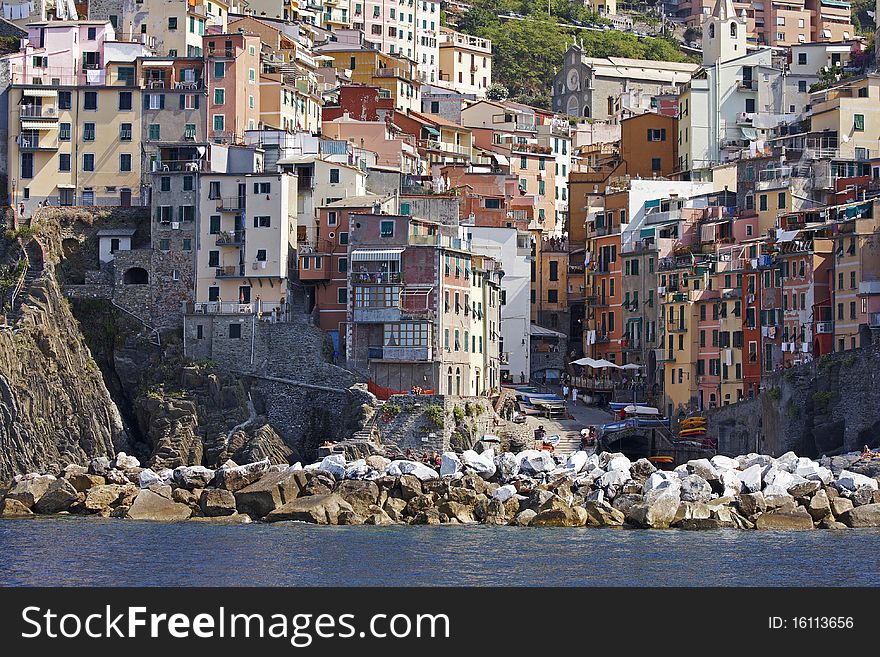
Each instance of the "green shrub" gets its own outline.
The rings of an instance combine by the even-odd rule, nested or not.
[[[465,410],[457,405],[453,406],[453,416],[456,422],[459,423],[463,421],[465,417]]]
[[[769,398],[775,401],[779,401],[781,398],[781,390],[777,387],[772,387],[767,393]]]
[[[833,391],[820,391],[813,394],[812,397],[816,409],[822,412],[826,411],[832,400],[837,396],[837,392]]]
[[[381,409],[382,414],[388,415],[394,417],[400,414],[402,408],[397,404],[386,402]]]
[[[431,404],[425,408],[424,415],[431,425],[433,427],[437,429],[443,429],[445,425],[445,413],[443,407],[438,404]]]
[[[800,407],[796,404],[791,404],[788,408],[788,415],[793,419],[798,419],[800,416]]]
[[[855,355],[850,355],[842,361],[844,366],[848,367],[852,367],[856,363],[857,359]]]

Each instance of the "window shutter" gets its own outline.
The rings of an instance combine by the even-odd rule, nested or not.
[[[200,105],[200,94],[195,94],[195,109],[199,109]]]
[[[145,110],[149,109],[150,98],[150,94],[144,94],[143,97],[143,109],[146,109]]]
[[[259,185],[258,183],[254,183],[253,186],[253,190],[254,194],[258,194],[259,192]]]
[[[254,228],[258,228],[259,226],[259,219],[256,217],[254,217]]]
[[[185,109],[185,95],[180,93],[179,98],[179,107],[180,111]]]
[[[165,94],[159,94],[160,101],[159,104],[159,108],[164,110],[165,106]]]

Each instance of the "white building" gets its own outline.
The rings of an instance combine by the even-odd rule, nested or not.
[[[530,300],[531,280],[531,268],[530,263],[531,243],[529,234],[509,228],[465,226],[471,238],[471,251],[487,255],[502,263],[504,275],[501,279],[502,304],[501,309],[501,331],[500,358],[501,380],[507,379],[508,373],[515,382],[519,380],[520,373],[530,374],[530,324],[531,304]]]

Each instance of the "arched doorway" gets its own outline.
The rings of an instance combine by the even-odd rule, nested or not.
[[[460,397],[461,394],[461,373],[460,368],[456,368],[455,375],[455,394]]]
[[[447,394],[453,394],[453,379],[452,368],[450,367],[447,374]]]
[[[144,268],[138,267],[132,267],[125,272],[123,278],[123,284],[130,285],[145,285],[149,284],[149,274]]]

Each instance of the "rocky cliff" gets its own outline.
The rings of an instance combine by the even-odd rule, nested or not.
[[[24,227],[14,232],[7,221],[0,247],[0,262],[4,268],[0,291],[4,321],[0,333],[0,481],[22,472],[48,469],[62,462],[82,462],[94,456],[111,454],[130,445],[118,408],[113,402],[54,275],[55,260],[50,247]]]

